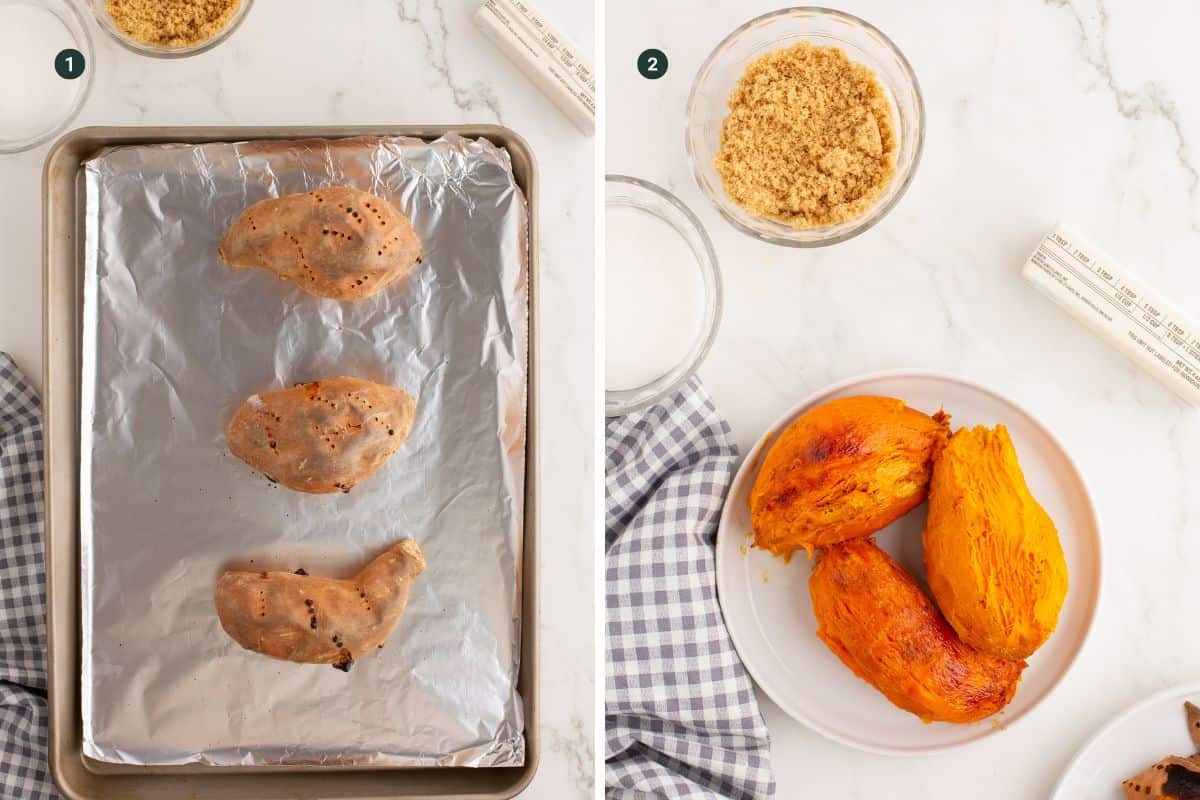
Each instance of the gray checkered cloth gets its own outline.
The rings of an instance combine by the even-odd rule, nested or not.
[[[769,739],[750,681],[728,635],[717,599],[714,546],[721,509],[739,457],[728,428],[696,377],[670,398],[647,410],[608,420],[606,434],[606,589],[607,593],[606,788],[607,798],[664,798],[754,800],[774,797],[775,787],[769,764]]]
[[[6,800],[57,800],[59,795],[46,771],[47,733],[44,566],[43,559],[42,419],[39,399],[9,356],[0,351],[0,796]]]

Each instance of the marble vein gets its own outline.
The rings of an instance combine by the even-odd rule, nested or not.
[[[451,36],[446,19],[446,14],[440,0],[428,0],[433,12],[429,14],[419,14],[409,6],[422,4],[399,0],[397,6],[398,18],[403,23],[414,26],[420,31],[428,60],[428,64],[441,79],[442,84],[450,91],[455,105],[462,111],[476,111],[482,108],[488,110],[499,123],[504,121],[498,98],[489,86],[479,82],[468,85],[457,79],[451,68],[448,52],[448,43]]]
[[[546,755],[565,761],[569,778],[578,793],[578,799],[585,800],[591,799],[594,788],[593,771],[593,749],[591,732],[581,719],[573,716],[564,732],[550,727],[546,732]]]
[[[1120,115],[1132,121],[1158,119],[1167,125],[1176,143],[1175,155],[1188,183],[1188,193],[1194,207],[1200,185],[1200,170],[1193,161],[1184,128],[1179,116],[1176,104],[1164,88],[1154,83],[1147,83],[1140,91],[1122,87],[1115,76],[1108,44],[1109,34],[1109,16],[1102,0],[1094,0],[1095,31],[1091,31],[1088,20],[1078,7],[1076,0],[1044,0],[1047,6],[1067,10],[1075,23],[1080,39],[1080,53],[1084,59],[1096,72],[1113,99],[1116,109]],[[1200,231],[1200,225],[1193,217],[1192,229]]]

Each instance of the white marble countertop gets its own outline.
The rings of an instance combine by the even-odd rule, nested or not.
[[[1045,420],[1075,457],[1090,484],[1103,525],[1106,571],[1101,605],[1091,637],[1070,676],[1020,726],[948,754],[910,761],[865,754],[823,739],[764,701],[781,798],[826,797],[924,798],[963,795],[981,800],[1046,797],[1074,753],[1095,730],[1127,705],[1163,687],[1196,680],[1200,672],[1200,638],[1189,634],[1199,600],[1200,411],[1191,409],[1025,284],[1018,271],[1040,237],[1062,218],[1200,318],[1200,152],[1200,98],[1194,90],[1200,5],[1139,3],[1134,0],[1025,0],[993,4],[849,0],[837,6],[877,25],[903,49],[919,77],[927,111],[927,144],[913,184],[896,209],[873,230],[837,247],[804,251],[762,245],[736,231],[715,212],[692,179],[683,140],[685,102],[695,71],[717,42],[744,21],[782,5],[771,0],[609,0],[607,18],[607,169],[662,183],[696,211],[713,238],[726,282],[726,311],[717,342],[700,373],[745,451],[778,415],[804,396],[837,380],[881,369],[914,367],[954,373],[997,388]],[[653,46],[671,60],[667,76],[647,82],[634,69],[638,53]]]
[[[181,60],[157,60],[133,55],[92,25],[94,82],[91,97],[74,125],[503,123],[528,140],[541,168],[542,435],[544,443],[542,471],[541,609],[543,749],[540,770],[524,796],[535,800],[584,799],[592,796],[593,656],[593,572],[592,411],[594,407],[592,273],[588,268],[593,241],[594,193],[578,190],[594,173],[593,138],[582,135],[481,35],[471,19],[477,0],[359,0],[337,4],[315,0],[259,0],[234,36],[208,53]],[[0,160],[0,349],[9,352],[40,389],[42,368],[40,175],[46,147]],[[589,55],[594,51],[593,5],[562,0],[539,0],[538,6]]]

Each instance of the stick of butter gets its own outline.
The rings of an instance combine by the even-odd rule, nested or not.
[[[1058,226],[1042,240],[1023,268],[1023,277],[1093,331],[1112,344],[1190,403],[1200,406],[1200,325],[1167,302],[1163,297],[1100,251],[1066,228]]]
[[[592,71],[576,46],[555,28],[526,0],[486,0],[475,14],[476,24],[523,73],[584,133],[592,133],[595,122],[595,79]]]

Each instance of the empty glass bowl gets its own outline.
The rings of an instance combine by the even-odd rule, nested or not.
[[[656,245],[670,244],[682,263],[662,266],[678,268],[680,272],[666,271],[661,275],[683,275],[696,291],[696,324],[693,331],[663,329],[670,314],[639,319],[647,324],[634,328],[645,333],[639,341],[630,342],[623,336],[626,352],[608,354],[609,358],[644,359],[645,375],[634,384],[609,386],[613,379],[606,374],[605,417],[620,416],[649,406],[673,392],[696,372],[711,348],[719,326],[723,306],[722,283],[714,247],[700,222],[689,208],[668,191],[650,182],[622,175],[607,175],[606,180],[607,239],[635,237],[639,247],[651,253],[656,252]],[[632,281],[620,286],[611,279],[612,270],[606,266],[606,296],[610,304],[620,303],[620,293],[645,291],[646,281]],[[683,333],[669,359],[656,357],[664,354],[651,346],[656,342],[646,340]],[[679,292],[665,302],[686,303],[690,293],[678,285]],[[608,347],[612,349],[613,331],[608,332]],[[608,258],[620,258],[609,247]]]
[[[0,90],[0,154],[23,152],[44,143],[65,129],[80,111],[89,94],[94,68],[93,49],[85,20],[69,0],[0,0],[3,24],[16,26],[0,35],[5,46],[20,45],[5,52],[9,59],[19,59],[15,74],[5,76],[11,86]],[[84,59],[83,73],[72,79],[63,78],[56,74],[56,57],[68,49],[78,50]],[[24,37],[20,42],[8,36]],[[8,67],[8,59],[0,59]]]
[[[768,243],[799,247],[821,246],[844,241],[874,226],[898,201],[911,181],[922,151],[924,135],[924,106],[917,80],[909,63],[891,40],[873,26],[850,14],[817,7],[799,7],[772,12],[749,21],[725,38],[705,61],[695,79],[688,102],[686,141],[696,180],[704,192],[728,221],[741,231]],[[898,144],[895,177],[865,213],[852,220],[821,228],[799,229],[747,213],[729,198],[712,163],[719,149],[721,131],[729,97],[749,62],[767,53],[807,41],[819,46],[838,46],[850,59],[873,69],[892,103]]]

